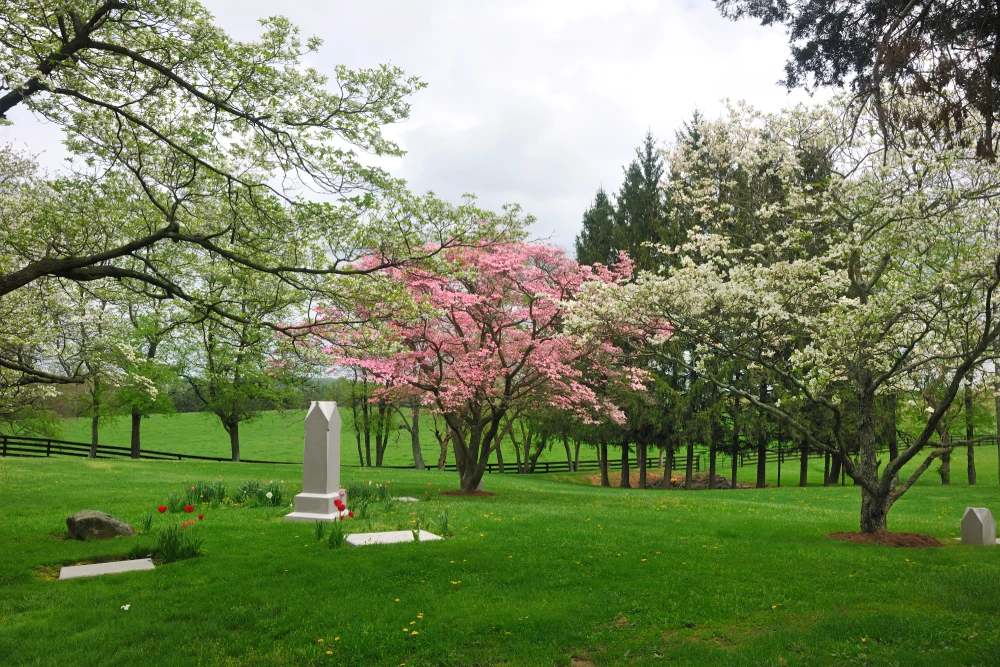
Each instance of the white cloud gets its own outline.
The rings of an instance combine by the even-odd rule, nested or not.
[[[357,68],[391,62],[430,84],[414,97],[411,120],[389,131],[410,153],[386,165],[418,191],[431,190],[452,199],[471,191],[489,208],[514,200],[539,219],[534,232],[570,249],[583,212],[600,184],[614,192],[620,183],[622,170],[648,128],[660,139],[668,139],[695,108],[715,116],[723,98],[744,99],[771,111],[806,97],[800,91],[789,95],[778,84],[788,52],[784,31],[747,22],[733,23],[721,17],[710,0],[545,1],[541,0],[388,0],[359,3],[294,0],[278,7],[308,34],[322,37],[326,43],[310,63],[327,72],[338,62]],[[260,0],[207,0],[220,24],[242,39],[256,35],[256,18],[275,13],[274,4]],[[0,130],[0,140],[12,141],[55,157],[59,153],[55,126],[39,127],[14,114],[15,126]]]

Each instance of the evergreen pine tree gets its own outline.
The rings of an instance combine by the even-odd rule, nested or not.
[[[601,263],[607,265],[618,261],[618,251],[620,246],[616,242],[616,236],[614,228],[615,214],[614,207],[603,188],[599,188],[591,207],[588,208],[583,217],[583,228],[575,240],[576,260],[582,264],[590,264]]]
[[[656,250],[644,244],[661,242],[667,217],[665,195],[660,183],[664,173],[664,164],[651,131],[647,133],[641,147],[636,150],[636,157],[625,170],[625,179],[618,194],[615,221],[615,229],[621,240],[621,246],[635,262],[637,269],[655,271],[659,265]]]

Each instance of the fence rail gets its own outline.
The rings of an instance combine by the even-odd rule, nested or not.
[[[0,457],[41,458],[56,456],[66,456],[84,458],[89,457],[91,447],[89,443],[19,436],[0,435]],[[140,459],[177,461],[186,460],[198,460],[218,462],[231,461],[229,457],[215,457],[148,450],[142,450],[139,455]],[[106,459],[113,458],[131,458],[131,448],[105,445],[96,445],[96,458]],[[242,459],[242,463],[280,464],[287,465],[299,465],[301,462]]]

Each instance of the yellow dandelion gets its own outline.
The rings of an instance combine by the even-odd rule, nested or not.
[[[417,621],[413,621],[409,622],[409,626],[410,624],[411,626],[417,623],[415,622]]]
[[[338,637],[340,636],[336,637],[335,636],[334,641],[339,641],[340,638]]]
[[[861,640],[862,643],[866,643],[866,638],[864,637],[862,637]]]
[[[322,643],[325,641],[321,638],[320,638],[318,639],[317,640],[318,643]]]
[[[333,653],[332,649],[331,650],[326,651],[327,656],[328,655],[332,655]]]
[[[401,600],[398,598],[397,598],[393,601],[398,602]]]
[[[411,632],[411,636],[418,635],[419,633],[420,632],[415,630]]]

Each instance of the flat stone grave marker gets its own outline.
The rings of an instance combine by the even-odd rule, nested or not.
[[[377,544],[391,544],[409,542],[413,541],[413,531],[405,530],[403,531],[393,531],[366,533],[359,533],[346,536],[346,542],[352,546],[363,546]],[[419,530],[420,542],[440,540],[444,538],[423,530]]]
[[[62,567],[60,572],[59,580],[65,580],[69,579],[144,570],[152,570],[155,566],[150,558],[142,559]]]
[[[996,526],[995,521],[989,509],[985,508],[974,508],[970,507],[966,509],[961,523],[963,544],[988,545],[995,546],[997,542]]]
[[[407,497],[403,496],[405,497],[396,497],[392,499],[399,502],[419,502],[419,499],[412,497]]]

